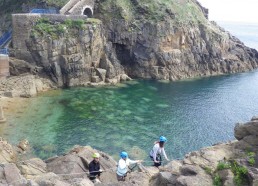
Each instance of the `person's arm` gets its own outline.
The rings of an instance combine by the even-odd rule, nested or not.
[[[162,153],[167,161],[169,161],[169,159],[167,157],[166,153],[164,149],[164,147],[161,149]]]

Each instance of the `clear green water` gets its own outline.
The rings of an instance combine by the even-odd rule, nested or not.
[[[188,81],[170,82],[170,83],[150,81],[133,81],[117,87],[87,88],[75,88],[63,90],[57,90],[44,93],[35,98],[29,99],[23,109],[7,116],[9,124],[0,127],[0,135],[15,143],[22,139],[27,138],[34,149],[36,154],[43,158],[66,152],[75,144],[92,146],[108,153],[116,158],[120,151],[125,150],[134,158],[148,158],[148,152],[161,134],[169,138],[165,148],[169,158],[182,158],[185,153],[219,142],[234,139],[233,130],[236,122],[247,121],[253,116],[258,114],[258,71],[248,73],[199,79]]]

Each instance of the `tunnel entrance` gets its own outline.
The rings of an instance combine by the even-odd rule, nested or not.
[[[88,18],[92,18],[93,17],[93,13],[91,9],[89,8],[85,8],[83,12],[83,15],[87,16]]]

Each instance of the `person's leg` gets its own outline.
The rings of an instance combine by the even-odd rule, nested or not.
[[[123,176],[121,176],[117,174],[117,180],[120,181],[125,181],[125,177]]]

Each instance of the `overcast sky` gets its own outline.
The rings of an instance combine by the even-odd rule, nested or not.
[[[209,20],[220,21],[226,21],[243,22],[254,23],[258,23],[258,0],[198,0],[202,5],[203,6],[209,9]]]

